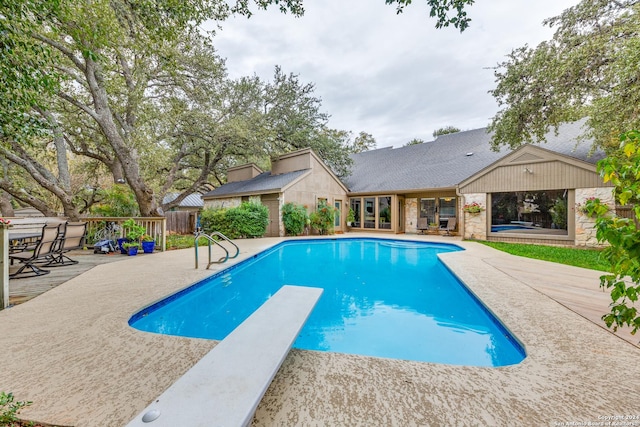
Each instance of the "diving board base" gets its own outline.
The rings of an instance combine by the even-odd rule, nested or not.
[[[237,427],[249,425],[258,405],[320,297],[324,289],[285,285],[163,393],[129,423],[126,427],[173,427],[178,426],[201,427]]]

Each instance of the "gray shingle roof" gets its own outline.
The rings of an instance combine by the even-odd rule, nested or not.
[[[498,152],[491,151],[490,144],[491,135],[484,128],[440,136],[434,141],[398,148],[385,148],[351,155],[354,161],[351,175],[343,180],[352,193],[367,192],[396,191],[420,189],[431,189],[453,187],[511,152],[507,147]],[[558,136],[552,131],[546,137],[547,142],[538,145],[543,148],[581,160],[594,163],[604,156],[600,151],[589,157],[592,142],[586,141],[576,145],[578,136],[584,131],[581,121],[560,126]]]
[[[310,169],[301,170],[272,176],[270,172],[265,172],[249,180],[232,182],[223,185],[203,195],[202,198],[229,196],[240,194],[256,194],[270,192],[280,192],[278,191],[309,171]]]
[[[180,207],[203,207],[203,201],[201,197],[201,194],[197,193],[193,193],[186,196],[179,204]],[[176,199],[179,194],[177,193],[168,193],[163,199],[163,204],[168,203]]]

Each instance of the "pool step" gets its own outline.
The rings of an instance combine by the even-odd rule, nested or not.
[[[158,427],[163,426],[214,427],[218,426],[233,427],[249,425],[258,405],[322,293],[324,289],[285,285],[163,393],[129,423],[126,427]]]

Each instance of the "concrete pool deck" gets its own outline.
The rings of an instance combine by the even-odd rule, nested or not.
[[[599,303],[598,272],[512,256],[476,243],[438,237],[406,235],[395,238],[452,242],[464,247],[467,251],[443,254],[441,258],[526,346],[527,358],[519,365],[497,368],[476,368],[296,350],[289,354],[258,408],[253,426],[329,425],[362,426],[385,425],[558,425],[571,422],[605,422],[616,416],[640,416],[638,380],[640,376],[640,348],[586,319]],[[211,341],[149,334],[132,329],[126,324],[130,316],[141,308],[224,267],[195,270],[193,249],[129,258],[96,267],[23,304],[0,312],[0,391],[14,392],[16,399],[35,402],[20,413],[25,418],[62,426],[123,426],[216,345]],[[237,241],[241,251],[238,262],[282,240],[273,238]],[[532,283],[555,295],[556,301],[533,287]],[[584,311],[582,316],[564,307],[572,304]],[[344,237],[366,236],[352,232]],[[563,294],[555,284],[569,289]],[[640,419],[626,419],[640,426]]]

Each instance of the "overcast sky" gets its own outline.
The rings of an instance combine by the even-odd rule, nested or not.
[[[396,15],[394,6],[386,6],[383,0],[305,0],[305,14],[301,19],[282,14],[275,9],[257,12],[249,19],[239,17],[223,22],[214,43],[220,55],[227,59],[227,66],[231,77],[256,74],[266,80],[271,79],[275,64],[280,65],[284,72],[298,74],[303,83],[313,82],[316,87],[315,95],[322,99],[322,110],[331,115],[329,126],[336,129],[371,133],[377,141],[377,147],[401,146],[415,137],[429,142],[435,129],[450,125],[466,130],[485,127],[498,110],[497,104],[489,92],[495,85],[492,67],[503,60],[512,49],[528,44],[534,46],[552,36],[553,31],[541,24],[544,19],[561,13],[565,9],[576,4],[579,0],[478,0],[467,12],[472,19],[470,28],[461,33],[453,27],[436,30],[425,0],[415,0],[401,15]]]

